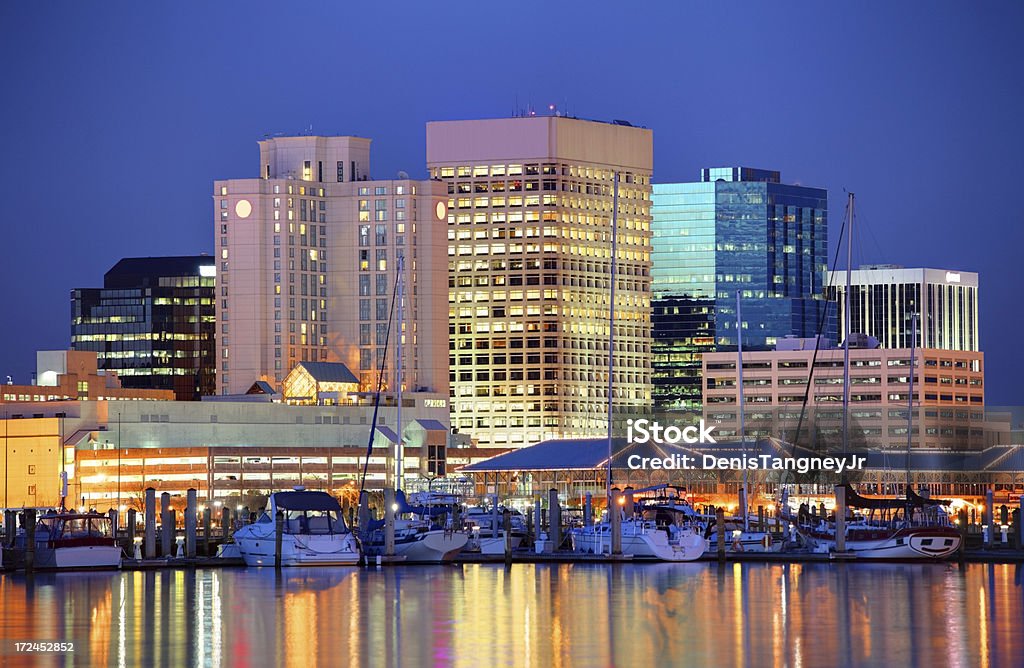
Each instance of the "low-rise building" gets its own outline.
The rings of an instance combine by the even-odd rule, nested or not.
[[[986,437],[984,401],[984,357],[982,352],[918,349],[911,368],[911,349],[850,348],[850,444],[887,449],[906,449],[909,428],[912,432],[912,447],[945,450],[976,450],[993,443],[993,436]],[[817,350],[788,341],[779,346],[796,349],[745,352],[743,356],[743,388],[746,436],[778,437],[802,443],[809,439],[841,440],[844,369],[844,350],[834,348]],[[705,420],[715,425],[720,435],[732,438],[739,433],[738,389],[735,353],[707,353],[702,358],[702,378]],[[910,379],[913,377],[913,423],[910,427],[907,414],[911,392]],[[799,436],[795,431],[802,420]]]

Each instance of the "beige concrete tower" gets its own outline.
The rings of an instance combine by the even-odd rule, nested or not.
[[[471,434],[481,446],[516,447],[551,438],[603,435],[607,417],[611,228],[615,173],[619,175],[613,407],[638,410],[650,405],[650,228],[652,132],[623,122],[603,123],[553,116],[427,123],[427,158],[431,176],[444,182],[448,195],[449,330],[451,354],[452,426]]]
[[[445,195],[442,183],[404,179],[385,181],[368,181],[370,140],[361,137],[275,137],[260,142],[259,178],[214,182],[215,221],[218,254],[217,317],[218,393],[243,393],[254,381],[264,380],[278,386],[297,361],[343,361],[357,377],[364,392],[374,388],[385,345],[399,256],[404,257],[405,276],[403,370],[406,390],[448,391],[447,361]],[[393,387],[398,321],[394,316],[385,377],[388,387]]]

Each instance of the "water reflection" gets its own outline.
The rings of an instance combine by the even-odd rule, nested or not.
[[[68,660],[53,658],[51,665],[262,666],[365,665],[544,666],[664,664],[731,666],[766,665],[922,665],[1007,666],[1024,664],[1024,598],[1020,565],[808,565],[626,564],[622,565],[517,565],[509,570],[489,565],[387,568],[382,570],[333,569],[150,571],[0,577],[0,635],[6,640],[75,640],[77,652]]]

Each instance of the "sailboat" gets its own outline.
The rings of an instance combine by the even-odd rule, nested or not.
[[[911,489],[910,456],[913,434],[913,405],[916,364],[917,313],[912,315],[911,349],[907,417],[907,471],[904,498],[873,498],[860,496],[849,483],[843,485],[845,506],[860,513],[848,519],[844,517],[842,532],[847,553],[860,559],[891,560],[945,559],[958,552],[962,539],[960,533],[952,526],[945,508],[951,502],[922,497]],[[849,361],[850,327],[850,302],[852,271],[852,251],[851,247],[854,205],[854,195],[848,195],[847,282],[845,296],[843,429],[844,455],[848,445],[848,420],[850,389]],[[806,520],[806,513],[800,512],[797,530],[808,544],[818,551],[829,553],[838,551],[837,524],[823,518],[815,524]]]
[[[445,505],[427,505],[414,507],[409,504],[401,488],[404,481],[404,433],[401,416],[402,400],[402,342],[404,315],[404,256],[400,253],[396,262],[397,273],[392,306],[397,305],[398,331],[396,346],[395,386],[397,411],[394,465],[395,502],[390,510],[395,513],[394,528],[394,555],[387,555],[387,546],[385,520],[369,520],[368,494],[365,489],[366,468],[368,464],[376,431],[381,390],[386,359],[381,362],[373,416],[363,473],[363,488],[360,495],[359,527],[361,544],[364,557],[369,558],[392,556],[411,562],[436,563],[452,560],[467,544],[470,536],[450,526],[450,508]],[[387,337],[391,332],[391,323],[389,318]]]
[[[727,531],[726,544],[729,550],[735,552],[780,552],[784,543],[769,532],[760,530],[751,530],[750,521],[748,490],[748,472],[744,467],[739,509],[740,517],[729,520],[722,529]],[[745,407],[743,373],[743,353],[741,303],[741,290],[736,290],[736,299],[737,373],[740,437],[743,450],[742,457],[746,459]],[[709,550],[717,544],[717,534],[720,528],[715,525],[715,518],[712,517],[705,536]]]

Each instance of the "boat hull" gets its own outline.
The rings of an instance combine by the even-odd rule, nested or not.
[[[960,548],[962,540],[959,532],[951,528],[943,527],[921,527],[900,529],[885,535],[860,539],[855,534],[846,540],[846,552],[859,559],[872,560],[907,561],[920,560],[941,560],[950,558],[956,554]],[[837,543],[833,534],[816,531],[800,531],[810,544],[821,551],[835,552]]]
[[[56,548],[38,547],[34,556],[34,570],[115,570],[121,567],[122,551],[120,547],[113,545],[90,545]],[[7,568],[25,568],[25,550],[21,548],[4,550],[4,558]]]
[[[282,539],[281,565],[288,567],[315,566],[343,566],[356,565],[360,559],[359,549],[354,536],[350,533],[329,535],[303,535],[283,534]],[[237,531],[234,538],[237,549],[247,566],[275,566],[275,558],[276,538],[274,534],[247,530],[255,524]]]
[[[505,539],[504,535],[500,535],[496,538],[489,537],[479,537],[470,539],[466,546],[466,550],[483,555],[504,555],[505,551]],[[522,544],[523,537],[514,533],[511,537],[511,548],[514,552]]]
[[[396,544],[396,554],[403,556],[407,562],[432,563],[439,563],[453,560],[465,547],[468,541],[468,536],[462,533],[433,530],[417,536],[417,540]]]
[[[684,533],[673,540],[669,540],[668,534],[661,530],[631,532],[627,528],[622,535],[622,554],[631,555],[636,559],[646,559],[675,562],[697,560],[705,552],[705,540],[700,536],[691,532]],[[574,551],[584,554],[611,554],[610,532],[599,527],[574,530],[573,535]]]

